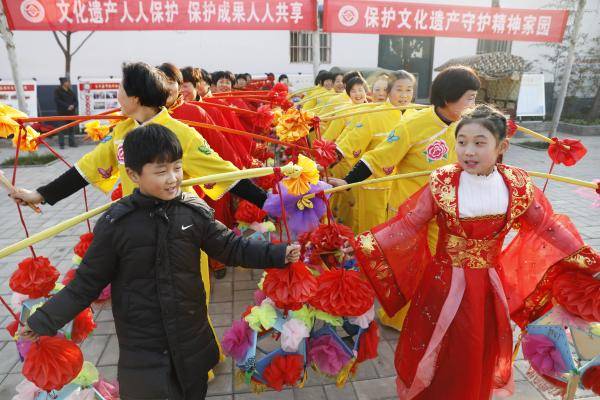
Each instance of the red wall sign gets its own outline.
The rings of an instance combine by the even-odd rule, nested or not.
[[[330,32],[355,33],[364,33],[413,36],[440,36],[503,40],[511,40],[541,42],[558,42],[562,41],[568,17],[568,11],[562,10],[496,8],[396,2],[390,1],[343,0],[325,0],[324,30]]]
[[[9,25],[12,30],[124,31],[129,30],[302,30],[313,31],[316,26],[316,1],[312,0],[2,0],[8,17]]]

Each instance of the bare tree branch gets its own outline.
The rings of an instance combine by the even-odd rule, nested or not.
[[[79,45],[71,54],[73,57],[78,51],[85,43],[95,32],[94,30],[87,35]]]
[[[60,48],[65,56],[67,53],[67,51],[63,45],[55,31],[52,31],[54,37]]]

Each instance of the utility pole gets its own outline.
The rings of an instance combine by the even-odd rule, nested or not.
[[[0,34],[4,40],[6,47],[11,68],[13,81],[16,89],[19,109],[27,115],[28,111],[24,93],[19,74],[15,43],[12,31],[9,28],[2,2],[0,0]]]

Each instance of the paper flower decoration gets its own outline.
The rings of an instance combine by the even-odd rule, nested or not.
[[[517,132],[518,128],[517,124],[512,119],[508,119],[510,120],[507,120],[507,124],[506,135],[508,139],[512,138],[515,134]]]
[[[94,322],[92,310],[88,307],[76,316],[73,322],[72,339],[75,343],[80,343],[87,338],[90,333],[96,328],[96,323]]]
[[[15,388],[16,394],[12,398],[12,400],[33,400],[43,391],[31,382],[25,379],[19,383]]]
[[[587,152],[586,147],[582,144],[580,140],[552,138],[553,142],[548,146],[548,153],[553,162],[567,166],[574,166],[580,159],[584,157]]]
[[[298,320],[303,322],[306,327],[311,330],[314,324],[314,310],[306,305],[303,305],[300,309],[292,311],[290,313],[291,318]]]
[[[230,356],[238,362],[242,361],[246,355],[248,350],[252,344],[253,338],[253,332],[246,321],[242,320],[235,320],[230,329],[226,331],[221,341],[221,345],[225,353]]]
[[[348,318],[348,322],[354,325],[356,325],[363,329],[367,329],[373,320],[375,315],[374,306],[373,306],[365,313],[360,316],[354,317],[350,317]]]
[[[329,224],[322,224],[310,234],[310,240],[314,247],[317,253],[330,252],[341,249],[346,241],[350,241],[351,245],[354,241],[354,233],[350,228],[344,225],[335,223]]]
[[[298,196],[306,194],[309,190],[311,186],[317,184],[319,181],[319,174],[315,162],[301,154],[298,157],[297,165],[301,167],[301,171],[298,171],[288,176],[281,182],[287,189],[290,194]]]
[[[323,200],[317,196],[309,199],[312,207],[308,206],[302,201],[300,204],[303,208],[299,208],[299,203],[302,196],[296,196],[288,192],[285,186],[281,186],[281,194],[283,198],[283,204],[285,208],[288,225],[291,231],[297,235],[315,229],[318,225],[320,220],[326,212],[326,206]],[[270,193],[262,208],[270,215],[279,218],[282,216],[281,207],[281,203],[278,195]],[[308,193],[317,193],[331,187],[328,183],[320,181],[311,187]]]
[[[84,234],[80,236],[80,239],[77,245],[75,246],[74,251],[79,257],[83,258],[89,247],[92,242],[94,235],[94,234],[90,232]]]
[[[119,400],[119,386],[117,381],[113,382],[108,381],[101,379],[93,385],[96,390],[106,400]]]
[[[587,389],[592,390],[595,394],[600,395],[600,365],[596,365],[598,366],[593,366],[586,369],[582,376],[581,381],[583,387]]]
[[[246,223],[250,224],[254,222],[262,222],[267,215],[267,213],[248,201],[244,200],[240,200],[237,210],[235,212],[234,217],[237,221]]]
[[[560,354],[553,341],[544,335],[538,335],[528,334],[524,336],[522,343],[522,349],[524,356],[530,363],[532,368],[541,375],[545,375],[553,377],[565,372],[567,368],[565,363]]]
[[[20,150],[23,151],[32,152],[37,150],[39,144],[37,140],[40,134],[36,131],[30,126],[27,126],[24,132],[22,131],[17,131],[12,140],[15,147],[18,145]],[[19,142],[19,136],[22,137]]]
[[[552,291],[554,297],[558,303],[571,313],[587,321],[591,322],[600,321],[600,281],[587,273],[578,271],[567,271],[558,275],[554,281]]]
[[[263,373],[263,377],[268,386],[278,391],[282,390],[284,385],[292,386],[296,384],[301,377],[304,366],[304,361],[302,356],[298,354],[290,354],[286,355],[278,355],[274,357],[269,365],[265,369]]]
[[[274,114],[269,105],[261,105],[256,111],[252,118],[254,126],[264,131],[269,131],[273,124]]]
[[[78,375],[82,368],[83,364],[83,356],[79,347],[73,342],[60,337],[50,337],[42,336],[31,348],[23,366],[23,375],[30,381],[40,388],[46,391],[59,390],[74,379]]]
[[[313,116],[307,112],[290,106],[285,112],[285,113],[278,118],[278,122],[275,131],[280,140],[289,143],[295,142],[302,138],[307,136],[309,132]]]
[[[252,307],[250,313],[244,317],[245,321],[248,322],[249,326],[254,330],[259,332],[263,330],[267,330],[272,328],[276,322],[277,316],[274,306],[264,302],[259,306]]]
[[[270,159],[274,159],[275,156],[273,151],[270,150],[267,144],[263,143],[256,143],[253,148],[252,151],[252,156],[257,159],[263,162],[265,162]]]
[[[19,326],[18,320],[13,319],[10,323],[6,325],[5,329],[7,330],[11,337],[15,337],[16,334]],[[18,319],[19,318],[20,318],[20,312],[16,314]]]
[[[123,197],[122,186],[120,183],[115,190],[111,193],[111,200],[114,201],[119,199]]]
[[[59,276],[59,272],[55,267],[51,265],[49,259],[45,257],[40,256],[35,258],[27,258],[20,262],[17,269],[12,275],[10,279],[9,286],[13,291],[30,296],[30,298],[37,298],[47,296],[54,287]]]
[[[357,362],[359,363],[367,360],[376,358],[378,355],[378,348],[379,338],[378,327],[376,323],[372,322],[367,329],[360,335],[359,342],[357,358]]]
[[[110,130],[110,126],[106,124],[101,124],[100,120],[93,120],[88,122],[84,126],[84,130],[88,138],[93,141],[99,141],[105,138],[109,134]]]
[[[267,274],[263,284],[263,290],[266,295],[274,301],[276,307],[287,310],[298,310],[315,294],[317,287],[317,281],[308,268],[301,262],[296,262],[285,268],[267,270]]]
[[[314,317],[320,320],[325,322],[331,326],[340,327],[343,325],[343,318],[338,316],[334,316],[323,311],[319,310],[314,310]]]
[[[296,319],[288,319],[283,325],[281,335],[281,347],[283,351],[291,353],[293,352],[297,352],[299,346],[303,339],[309,337],[310,332],[308,328],[305,323],[300,320]]]
[[[261,289],[257,289],[254,293],[254,299],[255,305],[259,305],[266,299],[266,295],[264,293]]]
[[[98,382],[99,378],[99,373],[96,367],[92,363],[88,361],[84,361],[82,368],[80,372],[76,378],[71,382],[82,386],[87,387],[92,385],[97,382]]]
[[[338,157],[335,143],[331,141],[324,139],[318,139],[313,142],[313,147],[315,150],[314,156],[317,163],[326,168],[332,164],[337,161]]]
[[[19,110],[11,107],[7,105],[0,103],[0,138],[8,138],[12,135],[18,135],[20,125],[12,118],[27,118],[27,115]]]
[[[334,376],[338,374],[346,364],[350,361],[351,357],[340,345],[333,336],[326,334],[310,340],[309,345],[308,356],[309,362],[314,364],[318,370],[327,375]]]
[[[357,271],[341,269],[332,269],[321,274],[317,279],[318,287],[317,291],[310,301],[310,304],[314,307],[335,316],[354,316],[361,315],[368,311],[374,304],[374,294],[373,290]]]

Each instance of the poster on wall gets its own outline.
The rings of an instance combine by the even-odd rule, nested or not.
[[[30,81],[23,81],[22,84],[25,96],[25,101],[27,105],[27,114],[31,117],[38,117],[37,85],[36,81]],[[0,83],[0,103],[3,103],[11,107],[19,109],[16,88],[13,81],[6,81],[2,80]]]
[[[545,104],[545,93],[544,74],[522,74],[521,83],[517,103],[517,109],[516,114],[518,117],[527,116],[539,116],[544,117],[546,113]]]
[[[78,93],[79,115],[94,115],[105,112],[112,109],[119,108],[117,96],[120,80],[111,78],[99,79],[94,79],[80,78],[78,81]]]

